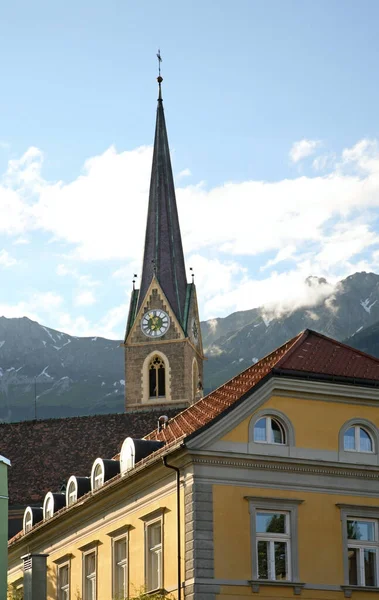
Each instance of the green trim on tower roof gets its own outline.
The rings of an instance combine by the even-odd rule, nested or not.
[[[195,284],[191,283],[187,285],[186,298],[184,310],[184,316],[182,325],[184,333],[187,337],[188,333],[188,321],[189,311],[192,295],[192,293],[194,289],[194,285]]]
[[[126,330],[125,337],[125,341],[134,323],[136,317],[137,311],[137,306],[139,294],[139,290],[137,289],[133,289],[131,295],[129,312]]]

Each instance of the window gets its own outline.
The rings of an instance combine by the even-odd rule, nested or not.
[[[67,492],[67,505],[70,506],[76,502],[77,500],[77,492],[76,485],[75,481],[72,480],[68,485]]]
[[[346,430],[343,437],[344,449],[345,451],[366,452],[373,452],[373,442],[371,437],[369,433],[364,428],[359,425],[354,425]]]
[[[24,515],[24,533],[26,533],[32,529],[33,525],[33,516],[30,507],[28,507],[25,512]]]
[[[57,596],[58,600],[70,600],[70,574],[69,563],[58,566],[57,586],[57,590],[58,594]]]
[[[260,511],[256,513],[256,537],[257,545],[256,550],[258,579],[275,580],[291,580],[291,575],[289,565],[290,539],[289,513],[283,512]]]
[[[378,586],[378,554],[379,550],[378,531],[378,521],[373,519],[348,519],[346,523],[347,531],[347,543],[349,584],[361,586]]]
[[[92,491],[99,489],[103,485],[105,477],[104,476],[104,462],[102,458],[97,458],[94,462],[92,467],[91,476],[91,485]]]
[[[249,502],[249,510],[251,517],[252,572],[252,578],[251,582],[254,592],[258,592],[260,585],[280,584],[293,586],[296,594],[303,584],[299,583],[298,572],[298,550],[297,521],[298,507],[304,501],[296,499],[245,497]]]
[[[270,416],[266,416],[261,418],[257,420],[254,426],[254,442],[262,443],[277,444],[286,444],[286,440],[285,431],[283,426],[280,421]]]
[[[51,493],[48,493],[46,497],[45,496],[44,509],[44,517],[45,519],[49,519],[53,516],[54,512],[54,499]]]
[[[154,356],[151,361],[149,367],[149,398],[156,398],[165,397],[166,393],[165,370],[165,365],[163,360],[158,356]]]
[[[145,545],[146,544],[145,550],[146,554],[146,585],[147,591],[150,591],[163,588],[162,556],[162,521],[159,520],[152,523],[146,524],[145,534],[146,533]]]
[[[96,551],[92,551],[85,554],[83,556],[84,567],[83,572],[83,600],[96,600],[97,596],[96,587]]]
[[[118,600],[123,600],[128,598],[128,540],[127,535],[113,540],[113,596]]]

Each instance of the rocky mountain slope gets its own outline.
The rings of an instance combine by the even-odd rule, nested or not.
[[[120,342],[97,337],[89,338],[74,337],[43,326],[26,318],[12,319],[0,317],[0,421],[34,419],[35,409],[38,418],[119,412],[124,411],[124,377],[123,352]],[[379,298],[379,275],[372,273],[357,273],[341,281],[331,292],[324,279],[309,278],[308,283],[321,299],[315,306],[298,308],[281,314],[266,306],[235,313],[223,318],[201,323],[205,350],[208,359],[205,363],[205,391],[210,391],[280,345],[303,329],[310,328],[340,340],[349,338],[348,343],[369,352],[379,354],[379,344],[375,340],[379,329]],[[370,346],[364,347],[364,328],[372,328]]]

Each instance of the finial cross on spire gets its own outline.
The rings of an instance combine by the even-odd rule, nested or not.
[[[157,55],[156,55],[158,59],[159,76],[160,78],[161,74],[161,66],[162,58],[160,53],[160,49],[158,49]]]

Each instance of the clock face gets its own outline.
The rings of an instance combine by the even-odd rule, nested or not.
[[[145,313],[142,319],[141,323],[141,327],[142,331],[146,336],[154,338],[156,337],[160,337],[166,333],[169,328],[170,324],[170,319],[166,312],[160,309],[151,309]]]

